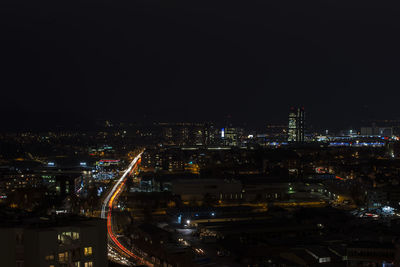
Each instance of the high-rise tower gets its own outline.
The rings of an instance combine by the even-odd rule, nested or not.
[[[304,142],[304,138],[305,118],[305,112],[303,107],[299,108],[291,107],[289,114],[288,135],[288,141],[291,142]]]

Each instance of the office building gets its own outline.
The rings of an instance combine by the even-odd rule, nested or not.
[[[243,130],[244,129],[231,127],[221,128],[221,136],[223,144],[223,145],[228,146],[239,146],[241,137],[243,134]]]
[[[294,108],[293,106],[290,110],[289,114],[288,135],[288,141],[291,142],[304,142],[305,119],[305,112],[303,107],[299,108]]]
[[[378,127],[375,125],[371,126],[373,127],[361,127],[361,129],[360,134],[363,136],[377,136],[388,137],[392,137],[393,135],[393,128],[391,127]]]

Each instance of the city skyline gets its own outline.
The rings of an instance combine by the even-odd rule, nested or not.
[[[169,122],[173,123],[180,122],[196,123],[201,122],[212,122],[222,126],[227,126],[231,125],[248,127],[257,130],[265,129],[266,126],[272,124],[288,124],[288,108],[299,105],[287,105],[277,109],[274,116],[266,116],[263,118],[247,118],[242,114],[235,115],[222,113],[211,116],[192,116],[183,112],[177,115],[164,114],[136,113],[134,120],[125,114],[91,114],[65,111],[61,112],[49,111],[35,111],[27,112],[19,110],[12,111],[9,109],[1,111],[11,113],[12,116],[5,117],[0,127],[0,131],[18,130],[22,131],[30,129],[35,131],[40,130],[74,129],[78,126],[85,130],[95,129],[99,123],[109,120],[118,123],[146,125],[162,122]],[[373,122],[378,124],[383,123],[387,124],[392,122],[393,126],[400,124],[400,120],[398,117],[389,115],[380,117],[369,116],[367,115],[349,116],[340,122],[333,122],[326,117],[322,119],[320,113],[313,113],[316,109],[305,107],[307,115],[307,120],[306,129],[319,131],[326,129],[335,131],[349,129],[359,129],[362,127],[371,126]],[[366,107],[365,112],[371,112]]]
[[[373,266],[400,267],[400,118],[399,99],[400,23],[397,4],[392,2],[327,0],[301,1],[178,0],[174,1],[156,0],[49,1],[3,0],[0,4],[0,19],[2,56],[0,62],[0,115],[0,267],[206,267],[256,267],[332,266],[339,267]]]

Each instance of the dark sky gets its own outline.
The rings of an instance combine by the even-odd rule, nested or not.
[[[285,121],[290,105],[305,105],[310,123],[323,127],[356,125],[361,119],[400,117],[399,101],[400,23],[396,1],[345,1],[323,0],[318,1],[216,0],[182,0],[32,1],[7,0],[0,3],[1,81],[1,111],[4,116],[2,126],[32,122],[60,116],[72,120],[80,118],[91,119],[102,117],[136,121],[145,118],[164,120],[220,120],[229,114],[236,120],[262,124],[269,121]]]

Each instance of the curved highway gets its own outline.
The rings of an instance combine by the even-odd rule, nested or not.
[[[116,248],[118,253],[119,251],[122,255],[123,253],[122,258],[127,257],[133,258],[141,263],[149,266],[153,266],[152,264],[146,261],[146,260],[135,254],[119,242],[117,238],[112,229],[112,210],[114,201],[118,198],[124,187],[127,178],[137,167],[140,162],[141,154],[142,156],[143,150],[135,157],[124,172],[123,174],[115,184],[112,189],[106,197],[104,201],[103,201],[101,213],[101,218],[107,219],[107,229],[109,240],[110,246]]]

